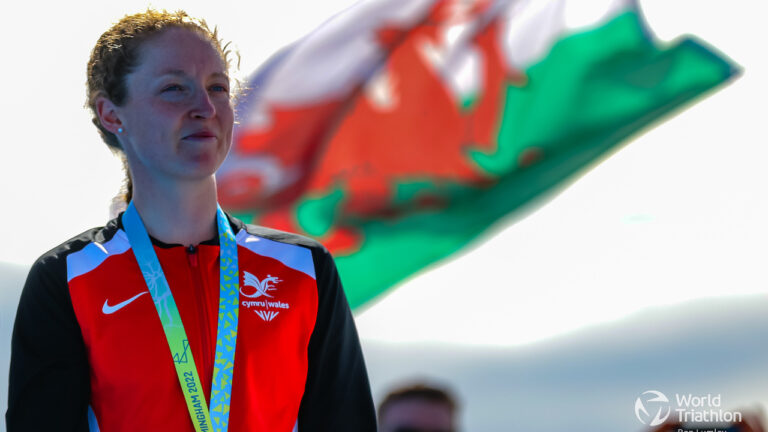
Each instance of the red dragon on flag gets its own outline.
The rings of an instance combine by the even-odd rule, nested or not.
[[[588,28],[574,30],[555,19],[564,9],[566,1],[379,0],[362,3],[335,17],[316,31],[275,55],[249,82],[250,90],[238,104],[239,124],[230,156],[218,173],[221,204],[254,223],[316,237],[334,253],[352,307],[363,304],[398,281],[463,247],[493,222],[573,175],[651,120],[732,76],[736,68],[689,39],[665,50],[655,47],[631,1],[610,1],[603,18]]]

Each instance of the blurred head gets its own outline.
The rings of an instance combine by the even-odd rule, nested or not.
[[[215,28],[212,32],[203,20],[191,18],[183,11],[173,12],[148,10],[141,13],[125,16],[100,37],[92,51],[87,70],[87,105],[92,113],[92,120],[104,141],[113,151],[126,158],[131,167],[162,175],[179,174],[199,175],[220,164],[231,143],[231,132],[234,119],[229,89],[230,51],[219,41]],[[130,199],[130,190],[125,201]]]
[[[389,393],[379,407],[378,412],[380,432],[455,432],[457,427],[456,417],[457,404],[453,396],[446,390],[422,384],[417,384],[411,386],[400,388]]]

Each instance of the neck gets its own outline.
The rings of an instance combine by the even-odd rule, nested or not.
[[[134,176],[133,195],[133,202],[140,216],[149,235],[165,243],[188,245],[195,245],[215,237],[218,231],[216,222],[217,200],[215,178],[211,177],[202,181],[182,183],[177,182],[172,184],[162,183],[153,183],[138,181]]]

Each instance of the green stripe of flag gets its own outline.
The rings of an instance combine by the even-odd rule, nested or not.
[[[734,76],[739,71],[731,62],[688,37],[667,47],[660,47],[650,40],[637,13],[633,11],[621,14],[597,28],[569,36],[556,43],[546,57],[524,71],[529,81],[524,87],[508,86],[499,132],[498,149],[490,154],[472,150],[470,157],[484,170],[498,178],[498,183],[484,189],[458,185],[433,184],[427,181],[395,184],[396,192],[405,200],[417,191],[432,190],[448,197],[449,207],[434,211],[421,211],[393,221],[357,220],[365,239],[359,251],[351,255],[336,257],[351,307],[358,307],[419,270],[455,252],[488,229],[494,222],[583,171],[626,139],[662,116]],[[300,225],[309,233],[327,229],[323,222],[332,220],[334,216],[325,214],[344,193],[338,189],[323,197],[303,200],[297,215]],[[520,165],[521,156],[535,148],[541,157],[527,168]]]

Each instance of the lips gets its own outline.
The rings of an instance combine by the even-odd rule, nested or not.
[[[194,133],[188,135],[183,138],[187,139],[186,138],[198,139],[211,138],[215,138],[216,136],[215,134],[208,130],[201,130]]]

